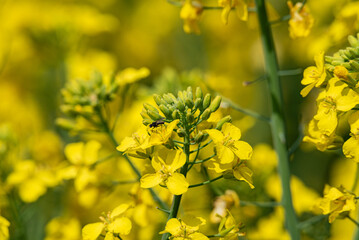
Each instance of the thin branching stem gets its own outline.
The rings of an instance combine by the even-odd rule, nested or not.
[[[243,113],[244,114],[255,118],[262,121],[269,122],[270,122],[270,118],[267,117],[255,112],[254,111],[243,108],[238,105],[234,103],[230,100],[226,98],[222,98],[229,106],[238,111]]]
[[[198,184],[190,185],[189,188],[191,188],[205,185],[209,184],[218,180],[224,177],[222,174],[221,176],[219,176],[217,177],[206,181]]]

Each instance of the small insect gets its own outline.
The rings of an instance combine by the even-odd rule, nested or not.
[[[162,124],[164,124],[163,118],[158,120],[157,120],[153,122],[149,125],[151,128],[155,128]]]

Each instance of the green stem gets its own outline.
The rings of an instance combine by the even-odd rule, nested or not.
[[[104,132],[108,135],[112,142],[115,147],[116,147],[119,145],[113,134],[113,133],[110,129],[108,124],[103,115],[100,106],[98,109],[97,107],[97,112],[103,127]],[[169,209],[168,208],[167,204],[162,201],[155,191],[151,188],[149,188],[149,190],[153,198],[158,204],[161,208],[165,209]],[[142,176],[140,171],[139,170],[127,155],[120,152],[131,167],[139,179]]]
[[[230,107],[238,111],[243,113],[244,114],[266,122],[269,122],[270,120],[269,118],[253,111],[246,109],[245,109],[234,103],[230,100],[226,98],[222,98],[223,100],[224,101],[230,105]]]
[[[183,150],[186,156],[186,162],[181,169],[180,173],[182,174],[186,177],[188,170],[189,163],[190,159],[190,153],[191,155],[190,148],[190,135],[188,126],[185,126],[185,130],[186,132],[184,138],[184,146]],[[171,207],[167,221],[171,219],[172,218],[176,218],[178,213],[179,208],[182,196],[183,195],[174,195]],[[165,240],[169,239],[170,235],[170,233],[164,233],[162,236],[161,240]],[[184,124],[186,124],[185,121]]]
[[[347,218],[351,221],[359,228],[359,223],[351,217],[348,215]]]
[[[218,180],[224,177],[222,174],[221,176],[219,176],[213,179],[208,180],[204,182],[198,184],[190,185],[189,188],[191,188],[201,186],[206,185],[210,183]]]
[[[296,240],[300,239],[300,233],[297,227],[297,218],[293,207],[290,183],[290,174],[288,154],[286,140],[286,135],[284,117],[283,100],[278,71],[279,71],[272,33],[268,19],[266,10],[264,0],[255,0],[257,8],[262,40],[267,75],[271,99],[272,112],[270,119],[270,124],[272,135],[273,144],[278,157],[278,171],[281,179],[282,195],[282,202],[285,212],[285,219],[286,227],[291,237],[291,239]]]

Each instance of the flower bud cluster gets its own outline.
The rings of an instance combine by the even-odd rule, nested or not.
[[[83,115],[92,115],[94,108],[99,106],[114,99],[119,86],[116,82],[114,77],[107,82],[100,73],[94,73],[89,80],[85,81],[81,79],[69,82],[66,86],[62,91],[64,102],[61,109],[64,113],[72,116]]]

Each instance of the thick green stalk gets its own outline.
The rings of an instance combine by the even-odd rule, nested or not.
[[[284,118],[283,101],[282,93],[278,71],[279,71],[272,33],[265,6],[264,0],[255,0],[257,8],[257,13],[260,26],[263,47],[264,53],[266,70],[267,74],[271,100],[272,111],[270,119],[271,119],[270,126],[271,128],[273,144],[278,157],[278,169],[281,181],[282,193],[282,202],[285,212],[285,219],[286,227],[292,239],[295,240],[300,239],[300,233],[297,227],[297,218],[293,207],[290,184],[290,174],[288,154],[286,140],[286,135]]]
[[[188,170],[189,165],[190,149],[190,136],[188,128],[186,128],[186,133],[184,139],[184,147],[183,149],[186,156],[186,162],[182,168],[181,169],[180,173],[184,175],[186,177]],[[174,195],[171,208],[170,211],[167,221],[171,219],[172,218],[176,218],[178,213],[179,208],[182,196],[183,195]],[[169,233],[165,233],[164,235],[163,233],[161,240],[165,240],[169,239],[170,234]]]

